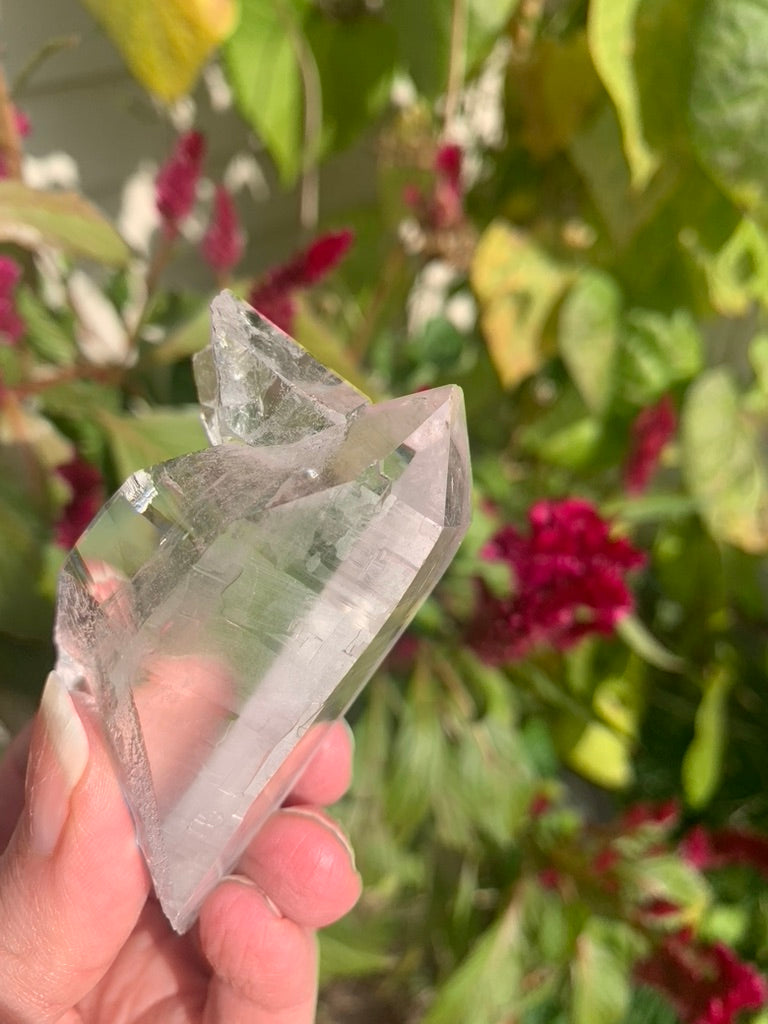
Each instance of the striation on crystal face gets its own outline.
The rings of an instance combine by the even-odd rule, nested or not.
[[[70,688],[85,689],[95,701],[162,908],[177,931],[187,930],[214,884],[231,869],[264,819],[279,805],[324,737],[324,725],[342,714],[380,663],[451,561],[469,524],[471,477],[461,389],[451,385],[374,405],[244,304],[225,292],[213,300],[211,344],[194,362],[202,414],[213,447],[137,472],[109,500],[74,547],[60,574],[56,626],[57,670]]]

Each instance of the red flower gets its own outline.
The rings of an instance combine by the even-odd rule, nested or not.
[[[537,879],[542,888],[549,890],[555,890],[560,887],[561,879],[560,873],[554,868],[544,868],[538,872]]]
[[[677,426],[676,412],[671,397],[665,394],[656,405],[642,410],[632,424],[629,455],[624,470],[624,480],[627,493],[638,494],[645,490],[657,467],[662,452],[675,433]]]
[[[252,288],[248,298],[249,303],[264,316],[287,333],[291,333],[295,314],[295,296],[297,292],[316,283],[338,265],[352,244],[355,235],[349,229],[320,236],[306,249],[299,252],[288,262],[272,270]]]
[[[529,815],[534,819],[538,819],[548,812],[552,806],[552,798],[547,794],[542,792],[534,795],[529,807]]]
[[[100,473],[94,466],[77,457],[67,464],[57,467],[56,471],[70,487],[72,493],[69,501],[55,526],[55,537],[57,545],[67,550],[74,546],[98,510],[104,499],[103,481]]]
[[[202,255],[215,274],[223,275],[229,272],[242,258],[245,239],[238,220],[237,212],[230,194],[223,185],[218,185],[215,194],[212,216],[207,230],[201,244]]]
[[[744,1010],[761,1008],[768,1000],[768,984],[750,965],[741,962],[730,948],[720,943],[710,946],[689,942],[686,933],[678,933],[665,939],[652,955],[638,965],[636,972],[638,980],[658,990],[674,1008],[683,1024],[735,1024],[737,1015]]]
[[[620,860],[619,854],[613,849],[609,847],[605,847],[597,853],[592,862],[592,869],[598,875],[602,875],[611,872],[616,867]]]
[[[21,276],[21,269],[12,259],[0,255],[0,343],[9,344],[15,344],[23,335],[25,331],[25,326],[16,309],[14,294],[16,286]]]
[[[701,826],[695,826],[681,842],[681,853],[686,861],[700,870],[715,869],[732,865],[741,865],[751,867],[768,879],[768,837],[749,831],[731,828],[726,828],[708,832]]]
[[[622,817],[622,831],[633,831],[646,826],[652,826],[666,830],[670,830],[677,824],[680,813],[680,808],[678,803],[674,798],[661,803],[638,803],[627,809]]]
[[[435,179],[431,195],[426,195],[418,187],[411,184],[405,186],[403,193],[403,201],[414,210],[419,219],[428,227],[434,230],[449,229],[456,226],[462,221],[464,214],[463,204],[464,192],[461,181],[462,148],[454,144],[443,144],[437,151],[434,162]]]
[[[159,170],[155,184],[157,209],[162,219],[165,232],[170,236],[176,235],[180,221],[190,213],[195,201],[197,183],[199,179],[205,151],[205,140],[201,133],[193,131],[179,136],[172,154]]]
[[[14,106],[13,109],[13,113],[16,131],[19,137],[24,138],[28,136],[31,129],[31,125],[29,119],[26,114]]]
[[[587,501],[573,500],[539,502],[529,510],[530,533],[526,536],[510,525],[497,532],[484,553],[489,560],[506,562],[514,572],[515,590],[508,598],[496,598],[483,583],[478,583],[479,605],[468,635],[469,643],[485,661],[497,664],[525,656],[532,648],[547,645],[566,650],[590,633],[611,634],[618,620],[631,611],[634,602],[623,577],[628,571],[644,564],[644,556],[624,539],[610,537],[610,526]]]

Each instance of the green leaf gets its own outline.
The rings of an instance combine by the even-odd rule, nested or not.
[[[616,632],[633,651],[646,662],[664,671],[677,673],[683,671],[685,667],[685,661],[662,645],[636,616],[628,615],[620,619],[616,626]]]
[[[768,106],[765,101],[768,90],[768,2],[764,0],[710,0],[703,7],[694,41],[693,69],[689,105],[692,138],[702,163],[712,176],[723,185],[738,204],[748,209],[764,208],[768,197]]]
[[[304,159],[303,146],[304,102],[307,75],[316,75],[314,60],[303,36],[301,24],[305,5],[303,0],[241,0],[241,13],[237,27],[224,46],[223,55],[237,106],[244,117],[262,139],[274,160],[284,184],[293,184],[301,169]]]
[[[587,25],[588,39],[594,65],[615,105],[621,125],[625,152],[631,173],[632,187],[639,191],[646,187],[659,165],[659,158],[649,145],[644,135],[640,102],[633,66],[635,20],[641,0],[590,0]]]
[[[648,903],[655,900],[664,900],[680,908],[680,912],[674,922],[678,926],[695,925],[700,921],[709,904],[711,896],[709,887],[701,872],[684,861],[678,853],[663,853],[653,856],[646,856],[635,859],[627,857],[620,867],[622,887],[626,895],[634,903]]]
[[[426,817],[444,782],[448,752],[447,739],[439,716],[435,713],[434,700],[435,688],[431,680],[427,666],[419,660],[412,676],[407,700],[402,709],[400,722],[395,741],[392,774],[386,790],[387,816],[401,840],[408,840]]]
[[[599,415],[605,412],[613,397],[614,373],[618,342],[619,323],[622,301],[620,289],[610,276],[599,271],[588,270],[578,278],[564,300],[560,311],[558,337],[559,350],[571,377],[589,409]]]
[[[520,901],[521,889],[503,915],[480,936],[466,958],[439,988],[435,1001],[423,1018],[422,1024],[456,1024],[470,1021],[474,1024],[497,1024],[508,1017],[519,999],[522,974],[520,963],[521,913]]]
[[[526,149],[538,160],[544,160],[565,148],[590,111],[601,88],[589,54],[585,31],[575,31],[564,39],[543,36],[537,40],[527,61],[510,61],[508,69],[511,85],[510,100],[514,108],[519,106],[522,122],[520,133]]]
[[[0,181],[0,241],[14,243],[34,251],[44,244],[53,246],[72,256],[90,259],[107,265],[126,266],[130,255],[128,248],[113,227],[97,209],[79,195],[69,192],[44,192],[35,190],[17,181]]]
[[[122,55],[128,67],[143,86],[164,100],[171,101],[190,91],[201,68],[213,50],[231,31],[237,16],[236,0],[197,0],[193,3],[183,0],[80,0],[100,24]]]
[[[370,949],[360,943],[365,941],[365,935],[356,935],[353,942],[344,941],[326,930],[319,932],[320,962],[320,983],[324,984],[336,977],[351,978],[383,973],[392,969],[393,957],[376,949]]]
[[[44,361],[62,366],[72,365],[77,357],[77,346],[72,332],[66,329],[37,298],[29,288],[23,287],[16,292],[17,310],[25,323],[27,344],[38,357]]]
[[[3,539],[0,549],[0,631],[18,637],[41,639],[49,638],[52,621],[52,605],[41,592],[39,583],[42,572],[44,545],[49,536],[49,507],[47,474],[34,445],[20,442],[0,444],[0,535]]]
[[[645,407],[657,401],[666,392],[675,386],[691,379],[702,369],[703,359],[701,336],[689,313],[684,310],[677,310],[670,316],[646,310],[634,310],[627,315],[621,337],[618,361],[618,388],[623,398],[631,404]]]
[[[458,748],[449,759],[435,790],[438,832],[449,846],[465,851],[477,833],[488,837],[501,848],[508,844],[521,825],[527,822],[533,787],[531,773],[515,730],[509,721],[488,716],[465,727],[455,742]]]
[[[749,360],[755,374],[757,388],[768,400],[768,334],[759,334],[751,341],[749,349]]]
[[[643,135],[647,145],[658,154],[675,161],[690,148],[687,109],[691,70],[691,41],[702,0],[639,0],[634,23],[631,53],[634,76],[639,98]]]
[[[737,387],[730,373],[724,369],[711,369],[699,377],[690,388],[682,414],[681,431],[683,469],[688,489],[696,501],[699,512],[715,538],[726,541],[749,552],[758,554],[768,551],[768,452],[764,437],[765,421],[749,419],[743,412]]]
[[[118,477],[122,480],[138,470],[152,466],[181,455],[205,449],[208,445],[200,420],[199,412],[196,407],[185,409],[153,410],[134,415],[121,415],[103,411],[99,418],[107,434]]]
[[[694,727],[694,736],[684,756],[682,767],[682,783],[687,802],[693,809],[700,809],[708,804],[715,792],[721,779],[727,732],[727,705],[728,695],[735,682],[731,669],[721,664],[716,666],[705,679],[703,695],[695,716]]]
[[[669,199],[680,179],[680,172],[672,162],[663,164],[646,189],[638,193],[633,187],[630,171],[622,148],[620,129],[613,106],[606,102],[570,141],[569,155],[588,188],[590,196],[601,216],[615,245],[620,248],[626,247],[640,230],[657,214],[661,206]]]
[[[503,222],[497,221],[490,225],[481,238],[474,255],[471,270],[471,282],[482,307],[481,321],[491,357],[502,382],[508,388],[514,387],[537,370],[543,361],[542,334],[546,321],[571,278],[571,272],[558,265],[531,237]]]
[[[522,450],[549,464],[575,470],[588,465],[597,452],[603,436],[602,424],[599,419],[589,413],[574,387],[567,385],[555,403],[533,422],[522,428],[515,437]]]
[[[741,316],[747,313],[752,303],[757,302],[764,308],[768,308],[768,238],[752,218],[743,217],[721,249],[713,253],[704,246],[694,231],[682,231],[680,237],[681,243],[690,253],[705,275],[710,301],[714,309],[726,316]]]
[[[619,922],[612,922],[599,917],[592,917],[577,940],[575,960],[571,972],[572,997],[570,1021],[574,1024],[619,1024],[623,1019],[630,1001],[630,969],[637,947],[629,927]]]
[[[322,100],[323,130],[322,149],[324,153],[343,150],[364,130],[368,129],[387,104],[396,55],[396,42],[394,30],[377,16],[365,13],[348,19],[333,19],[316,10],[307,18],[306,33],[319,72]]]
[[[695,504],[688,494],[661,493],[657,494],[650,493],[632,497],[622,497],[604,503],[601,508],[608,517],[620,519],[629,524],[641,524],[651,522],[669,522],[689,518],[695,511]]]
[[[659,993],[647,986],[635,985],[633,989],[631,1002],[625,1020],[622,1024],[679,1024],[679,1018],[667,1001]]]

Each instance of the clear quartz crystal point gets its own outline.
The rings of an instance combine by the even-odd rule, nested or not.
[[[70,688],[86,690],[97,708],[163,909],[176,930],[187,930],[214,884],[233,867],[265,817],[281,803],[333,721],[342,714],[392,646],[449,564],[469,524],[471,476],[461,390],[451,385],[374,405],[244,304],[225,292],[212,303],[212,342],[195,362],[202,413],[213,447],[135,473],[106,504],[70,554],[60,574],[56,628],[57,670]]]

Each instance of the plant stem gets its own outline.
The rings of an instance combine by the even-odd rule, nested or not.
[[[300,193],[300,225],[305,232],[313,232],[317,227],[319,216],[319,172],[317,163],[319,142],[322,126],[322,89],[318,71],[313,55],[302,38],[296,38],[297,55],[303,82],[305,105],[303,149],[304,154]]]
[[[42,45],[38,51],[34,53],[14,79],[11,88],[11,96],[15,98],[21,93],[42,64],[52,56],[65,50],[73,48],[81,43],[80,37],[74,33],[53,38]]]
[[[467,0],[453,0],[448,78],[446,91],[444,113],[444,126],[447,134],[457,113],[459,96],[464,83],[466,55],[467,22],[468,16]]]

